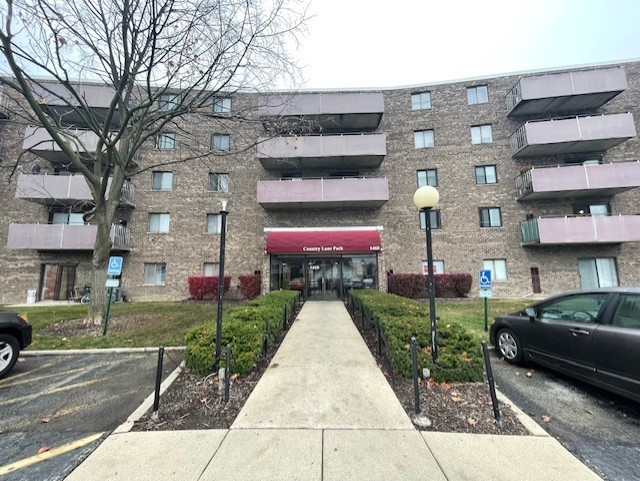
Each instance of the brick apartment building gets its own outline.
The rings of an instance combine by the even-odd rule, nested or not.
[[[240,109],[256,121],[212,125],[206,113],[192,114],[183,123],[190,140],[212,147],[210,157],[151,169],[160,160],[181,159],[184,131],[164,133],[139,154],[138,165],[151,167],[132,178],[123,191],[118,222],[113,228],[113,255],[124,255],[123,281],[125,294],[132,300],[188,298],[187,277],[218,272],[221,200],[227,200],[226,273],[234,276],[261,272],[264,291],[282,288],[304,289],[310,297],[334,297],[351,288],[386,288],[386,273],[422,273],[425,254],[424,224],[411,199],[416,188],[427,183],[439,189],[440,203],[432,214],[435,271],[471,273],[475,279],[480,268],[493,270],[495,297],[545,295],[583,287],[640,284],[640,166],[635,121],[640,115],[640,62],[614,64],[370,91],[331,91],[265,95],[241,94],[216,99],[213,109],[222,114]],[[95,226],[82,224],[82,213],[92,206],[84,178],[69,171],[64,157],[37,127],[20,125],[6,114],[1,126],[1,156],[11,160],[22,154],[21,173],[4,173],[0,190],[0,303],[24,302],[29,290],[35,290],[37,299],[65,299],[72,288],[88,283]],[[101,87],[88,85],[87,90],[99,109]]]

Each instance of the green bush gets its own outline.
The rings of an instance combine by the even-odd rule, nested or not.
[[[418,369],[421,374],[423,368],[429,368],[433,379],[437,382],[473,382],[482,380],[484,368],[480,347],[471,334],[467,332],[463,326],[455,323],[437,323],[438,363],[434,366],[431,355],[431,344],[429,314],[428,307],[406,298],[373,290],[351,290],[350,295],[355,303],[363,308],[369,319],[378,318],[386,347],[386,354],[393,369],[407,377],[412,377],[412,366],[410,340],[414,336],[421,348],[418,352]]]
[[[296,291],[275,291],[259,297],[241,306],[223,311],[221,346],[226,349],[227,344],[231,344],[233,356],[231,366],[233,372],[243,376],[247,375],[254,367],[261,353],[265,337],[269,343],[275,342],[282,329],[285,307],[289,316],[299,293]],[[216,321],[212,320],[189,331],[185,337],[185,364],[200,376],[211,372],[214,359],[216,339]]]

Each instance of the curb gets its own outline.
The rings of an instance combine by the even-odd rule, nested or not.
[[[111,434],[124,434],[130,432],[136,422],[148,411],[153,407],[155,395],[155,391],[150,394],[134,412],[128,417],[126,421],[116,428]],[[185,361],[182,361],[180,365],[167,377],[160,387],[160,395],[161,397],[164,393],[177,378],[182,371],[185,365]]]
[[[47,350],[21,351],[19,356],[24,357],[53,356],[60,355],[94,354],[116,354],[157,352],[160,347],[143,347],[139,348],[108,348],[100,349],[96,348],[90,349],[53,350]],[[165,347],[165,352],[182,351],[186,348],[183,346],[175,346],[173,347]]]
[[[509,398],[496,388],[496,395],[499,401],[500,402],[508,406],[515,414],[518,420],[531,435],[541,437],[551,437],[549,433],[545,430],[534,420],[513,403]]]

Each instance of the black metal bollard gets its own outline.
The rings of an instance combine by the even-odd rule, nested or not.
[[[284,310],[283,320],[282,329],[285,332],[288,326],[288,306],[285,305]]]
[[[486,342],[482,341],[481,343],[485,366],[492,402],[495,420],[497,425],[501,428],[501,416],[498,402],[496,394],[495,385],[490,361],[489,354]]]
[[[224,392],[224,397],[223,399],[225,404],[229,401],[230,378],[230,366],[231,350],[231,346],[229,343],[226,348],[225,370],[225,374],[224,381],[225,379]]]
[[[163,362],[164,350],[164,346],[160,346],[158,353],[158,357],[156,377],[154,399],[152,419],[157,419],[157,414],[159,407],[160,393],[160,389],[162,377]]]
[[[419,383],[418,372],[417,349],[417,342],[414,336],[411,339],[411,350],[413,370],[413,376],[414,398],[414,410],[415,414],[420,414],[421,410],[420,405],[420,400]]]
[[[268,330],[269,328],[268,321],[269,320],[265,321],[264,333],[263,348],[263,354],[266,358],[268,347]]]
[[[361,318],[361,329],[364,334],[365,331],[365,319],[364,312],[360,310]]]
[[[382,356],[382,339],[381,328],[379,318],[374,318],[374,322],[376,326],[377,336],[377,350],[378,356]]]

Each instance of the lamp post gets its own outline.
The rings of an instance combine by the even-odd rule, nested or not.
[[[433,362],[436,363],[438,356],[438,349],[436,333],[435,291],[434,286],[433,261],[431,227],[431,221],[430,214],[432,209],[438,204],[439,198],[439,193],[433,186],[424,186],[417,189],[413,197],[414,203],[419,210],[424,213],[425,217],[426,245],[427,253],[428,275],[429,309],[431,337],[431,349]]]
[[[227,201],[223,199],[221,202],[221,210],[218,212],[221,217],[220,247],[219,258],[218,289],[217,314],[216,333],[216,343],[214,363],[214,373],[218,369],[221,356],[222,319],[223,307],[224,283],[225,248],[226,238],[226,218],[228,213],[226,209]]]

